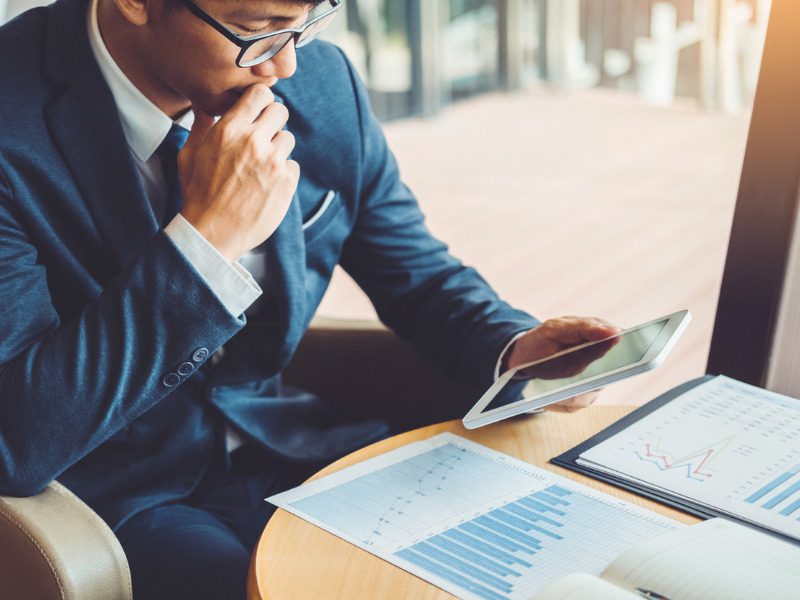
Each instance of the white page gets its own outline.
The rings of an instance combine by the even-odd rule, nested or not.
[[[642,595],[626,591],[602,579],[583,573],[576,573],[567,576],[549,585],[541,592],[535,595],[531,600],[642,600]]]
[[[578,463],[698,501],[726,513],[800,539],[800,401],[720,376],[697,386],[651,413],[612,437],[580,455]]]
[[[680,527],[678,523],[452,434],[443,434],[408,445],[268,499],[272,503],[462,598],[495,600],[526,599],[555,579],[576,571],[598,574],[622,551],[638,541]]]
[[[635,546],[615,560],[603,574],[604,578],[620,586],[650,590],[673,600],[739,600],[800,599],[800,547],[724,519],[712,519],[659,537]]]

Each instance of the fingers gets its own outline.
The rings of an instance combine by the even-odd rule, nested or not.
[[[287,160],[286,165],[287,172],[290,174],[291,179],[296,187],[300,177],[300,164],[293,160]]]
[[[265,109],[274,102],[274,96],[269,87],[263,84],[254,84],[246,89],[242,95],[232,108],[223,115],[219,122],[222,128],[232,127],[236,129],[247,127],[254,123]]]
[[[553,412],[568,413],[576,412],[593,404],[599,397],[601,390],[596,390],[563,401],[546,407],[546,410]]]
[[[275,158],[282,160],[287,160],[295,146],[295,138],[289,131],[281,130],[273,137],[272,142]]]
[[[250,87],[232,109],[221,118],[217,125],[223,145],[244,144],[260,160],[270,157],[274,160],[286,160],[294,147],[294,139],[291,134],[283,130],[289,120],[289,112],[283,104],[274,101],[274,97],[270,89],[259,84]],[[262,92],[258,88],[265,88],[267,92]]]
[[[547,320],[540,326],[544,335],[562,345],[574,345],[589,341],[601,340],[619,333],[621,329],[602,319],[591,317],[574,317],[570,316]]]
[[[563,335],[574,337],[576,342],[583,341],[592,341],[604,338],[619,332],[620,328],[603,319],[592,317],[578,317],[571,316],[552,319],[555,330],[559,333]]]
[[[513,345],[507,363],[508,369],[535,361],[579,344],[606,339],[619,333],[621,329],[602,319],[590,317],[581,317],[568,316],[550,319],[538,325],[517,339]],[[613,338],[609,343],[612,347],[618,338]]]
[[[262,111],[255,123],[254,135],[264,135],[267,139],[271,139],[276,133],[282,130],[288,121],[289,115],[288,109],[282,104],[274,102]]]

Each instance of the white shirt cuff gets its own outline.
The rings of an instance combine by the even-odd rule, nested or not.
[[[501,374],[500,371],[504,360],[511,347],[519,338],[528,333],[528,331],[523,331],[514,336],[508,343],[504,348],[500,355],[498,359],[494,373],[494,381],[497,381]]]
[[[262,290],[248,270],[237,262],[231,263],[184,218],[179,214],[165,227],[165,232],[175,245],[198,272],[206,283],[226,308],[234,317],[238,317],[262,294]]]

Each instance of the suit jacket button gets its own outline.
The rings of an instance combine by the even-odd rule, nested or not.
[[[195,369],[194,364],[189,362],[184,362],[179,365],[177,369],[177,373],[182,376],[187,376],[191,374]]]
[[[192,355],[192,360],[197,363],[202,362],[207,359],[209,355],[209,349],[202,347],[194,351]]]
[[[162,380],[163,385],[170,388],[175,386],[179,384],[181,380],[179,376],[175,373],[167,373]]]

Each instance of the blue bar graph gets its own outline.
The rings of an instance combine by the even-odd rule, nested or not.
[[[407,560],[412,563],[465,589],[479,596],[488,600],[506,600],[508,596],[499,594],[479,584],[464,576],[418,554],[409,549],[405,549],[397,553],[399,557]]]
[[[521,499],[521,502],[525,505],[537,511],[544,512],[550,512],[559,516],[564,516],[566,513],[546,504],[539,502],[529,497]]]
[[[567,506],[569,503],[561,498],[552,496],[546,493],[547,490],[535,493],[533,497],[546,503],[550,505],[555,506],[562,505]]]
[[[532,555],[534,551],[511,540],[495,533],[485,528],[479,526],[473,522],[469,522],[460,526],[460,528],[476,536],[481,539],[485,539],[507,550],[513,551],[522,551]]]
[[[535,538],[484,515],[474,519],[478,524],[492,530],[497,533],[505,536],[535,551],[541,548],[539,540]]]
[[[796,511],[800,508],[800,498],[779,512],[781,515],[788,516],[792,515]]]
[[[475,579],[487,585],[505,592],[510,592],[513,585],[489,573],[479,565],[475,565],[470,562],[465,553],[458,551],[456,556],[438,549],[425,542],[413,545],[412,549],[442,563],[451,568]]]
[[[468,535],[459,530],[450,530],[441,535],[444,537],[451,537],[466,546],[474,549],[490,557],[501,561],[509,565],[518,564],[523,567],[532,567],[532,564],[524,559],[509,553],[490,544]]]
[[[745,502],[752,504],[759,503],[761,508],[768,510],[776,509],[781,516],[790,516],[800,509],[800,478],[796,477],[800,474],[800,463],[789,470],[779,475],[746,498]]]
[[[501,576],[511,575],[520,576],[520,572],[509,568],[482,554],[475,552],[452,541],[442,535],[438,535],[428,539],[427,541],[449,552],[464,556],[472,562],[486,568],[490,571]]]
[[[800,480],[775,496],[763,505],[764,508],[769,509],[775,508],[779,504],[796,494],[800,491]]]
[[[529,521],[541,521],[557,527],[562,527],[563,523],[542,515],[523,507],[518,504],[511,504],[504,507],[508,511],[523,517]]]
[[[571,495],[571,492],[560,487],[555,485],[549,487],[546,491],[558,496],[562,497]]]
[[[539,526],[533,524],[524,519],[520,519],[513,515],[499,509],[489,513],[489,516],[527,532],[533,531],[558,539],[562,539],[559,535]],[[539,543],[538,539],[534,538],[538,544]]]
[[[755,503],[762,498],[779,487],[800,472],[800,463],[791,470],[782,474],[761,488],[745,499],[745,502],[751,503]]]
[[[563,479],[532,466],[513,463],[453,437],[432,448],[385,463],[371,470],[361,464],[353,468],[353,473],[332,485],[323,478],[275,497],[281,499],[280,505],[461,598],[472,600],[526,600],[552,580],[556,573],[551,565],[568,563],[583,571],[600,573],[612,559],[639,539],[673,529],[670,522],[641,511],[562,484]]]
[[[549,537],[555,544],[564,537],[552,530],[563,526],[562,522],[547,518],[548,523],[541,520],[541,516],[530,510],[526,502],[531,496],[526,496],[396,553],[400,557],[428,569],[435,565],[437,575],[459,585],[468,577],[473,585],[471,591],[479,597],[494,600],[499,597],[506,598],[513,591],[514,583],[523,573],[506,565],[515,563],[528,568],[535,566],[528,559],[519,557],[516,553],[540,551],[548,541],[542,541]],[[571,492],[552,486],[544,491],[550,491],[566,507],[570,506],[569,498]],[[532,530],[540,533],[542,540],[529,534]]]

